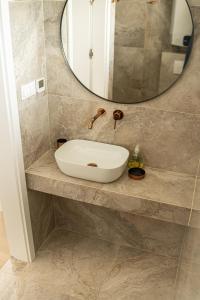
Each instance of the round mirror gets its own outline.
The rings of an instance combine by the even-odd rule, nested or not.
[[[62,16],[61,27],[61,36],[63,52],[66,60],[77,79],[88,89],[95,94],[107,100],[122,103],[137,103],[151,99],[161,94],[174,84],[183,72],[190,55],[193,37],[193,22],[189,6],[186,0],[67,0]]]

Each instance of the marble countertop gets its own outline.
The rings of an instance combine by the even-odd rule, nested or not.
[[[105,184],[97,183],[70,177],[62,173],[57,166],[54,157],[54,152],[51,150],[46,153],[30,167],[26,171],[26,175],[28,188],[34,190],[67,198],[96,205],[102,206],[116,210],[154,218],[183,225],[187,225],[189,220],[193,199],[193,195],[195,183],[195,177],[186,174],[171,172],[159,169],[146,168],[146,176],[144,180],[139,181],[135,181],[129,178],[127,172],[119,179],[113,183]]]

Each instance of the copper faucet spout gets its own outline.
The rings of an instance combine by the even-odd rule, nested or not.
[[[97,110],[97,114],[90,120],[88,127],[88,129],[92,129],[93,127],[93,125],[97,118],[98,118],[106,112],[105,109],[101,108]]]

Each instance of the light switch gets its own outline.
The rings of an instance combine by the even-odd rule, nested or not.
[[[45,78],[40,78],[36,80],[36,89],[37,93],[41,93],[45,91]]]
[[[175,60],[174,62],[173,73],[178,75],[181,74],[182,74],[184,65],[184,61],[180,60]]]
[[[36,92],[35,81],[33,81],[29,83],[21,86],[21,96],[22,100],[24,100],[31,97],[32,96],[36,94]]]

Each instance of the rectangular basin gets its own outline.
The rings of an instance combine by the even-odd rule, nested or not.
[[[59,148],[55,153],[55,158],[58,166],[61,171],[65,174],[70,176],[88,180],[97,182],[106,183],[112,182],[118,179],[123,173],[126,167],[129,156],[129,151],[123,147],[91,141],[83,140],[71,140],[66,143]]]

